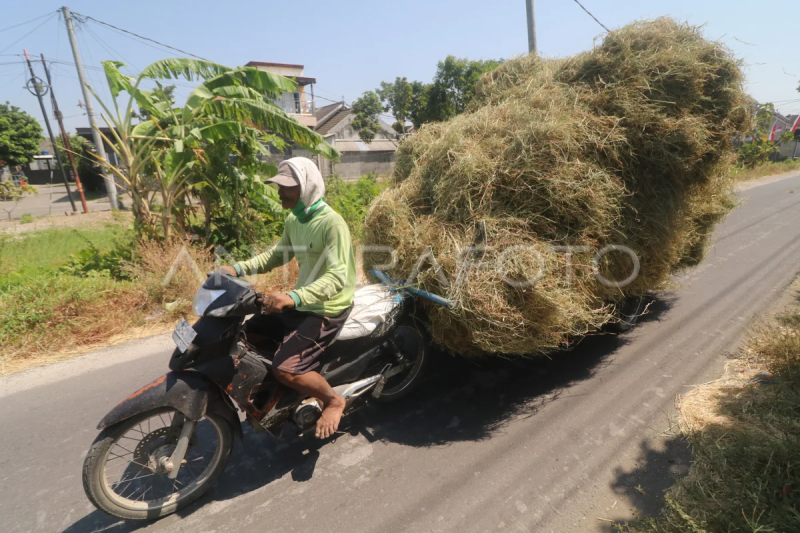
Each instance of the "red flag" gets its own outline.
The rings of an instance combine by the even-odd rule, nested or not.
[[[790,130],[791,132],[795,132],[800,124],[800,115],[798,115],[795,120]]]
[[[770,129],[770,133],[768,137],[768,141],[774,141],[775,139],[778,121],[776,117]]]

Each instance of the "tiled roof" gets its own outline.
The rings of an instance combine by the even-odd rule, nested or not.
[[[350,115],[351,111],[348,107],[342,107],[322,124],[318,124],[315,131],[321,135],[326,135],[330,132]]]
[[[343,102],[337,102],[321,107],[317,107],[314,114],[318,121],[323,119],[334,110],[338,107],[343,105]]]

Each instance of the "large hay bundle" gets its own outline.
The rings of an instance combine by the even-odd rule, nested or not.
[[[457,301],[456,309],[430,308],[435,341],[461,354],[506,353],[544,353],[602,325],[612,317],[614,305],[626,297],[663,287],[676,267],[701,260],[711,228],[734,206],[729,177],[730,141],[749,121],[739,64],[721,44],[705,40],[697,28],[665,19],[632,24],[609,34],[596,49],[561,61],[528,56],[508,61],[480,81],[476,108],[447,122],[427,125],[400,146],[393,185],[371,205],[366,224],[368,244],[394,247],[399,261],[390,273],[403,278],[419,271],[414,281],[423,288]],[[609,245],[627,246],[637,254],[641,269],[633,282],[620,286],[598,283],[591,265],[594,253]],[[636,265],[629,256],[614,250],[593,265],[605,280],[627,279]],[[429,247],[436,261],[420,259]],[[475,248],[486,228],[486,247]]]

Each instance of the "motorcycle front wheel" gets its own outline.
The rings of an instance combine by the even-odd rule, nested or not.
[[[83,466],[83,485],[87,496],[97,508],[112,516],[128,520],[152,520],[171,514],[195,501],[210,489],[222,473],[231,455],[233,440],[232,428],[225,419],[210,412],[197,422],[177,477],[173,480],[169,479],[164,464],[174,450],[184,424],[183,414],[171,408],[162,408],[145,412],[103,430],[90,448]]]

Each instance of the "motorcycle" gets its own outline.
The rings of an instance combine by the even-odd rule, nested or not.
[[[109,412],[97,426],[101,431],[90,448],[83,465],[83,484],[87,497],[100,511],[127,520],[144,520],[164,517],[194,502],[208,491],[222,474],[232,454],[234,440],[244,438],[239,412],[255,430],[268,432],[279,438],[288,422],[293,423],[301,434],[312,431],[323,409],[318,399],[305,397],[279,383],[271,373],[273,352],[257,348],[248,341],[244,325],[245,317],[260,312],[263,297],[246,281],[215,271],[197,291],[193,307],[199,318],[192,326],[182,318],[172,335],[177,346],[169,361],[170,372],[137,390]],[[400,287],[381,272],[374,273],[383,283],[357,288],[353,308],[337,339],[324,351],[319,372],[346,401],[345,416],[361,401],[392,402],[409,395],[419,382],[430,356],[426,341],[427,325],[416,301],[422,297],[441,305],[453,305],[440,297],[411,287]]]

